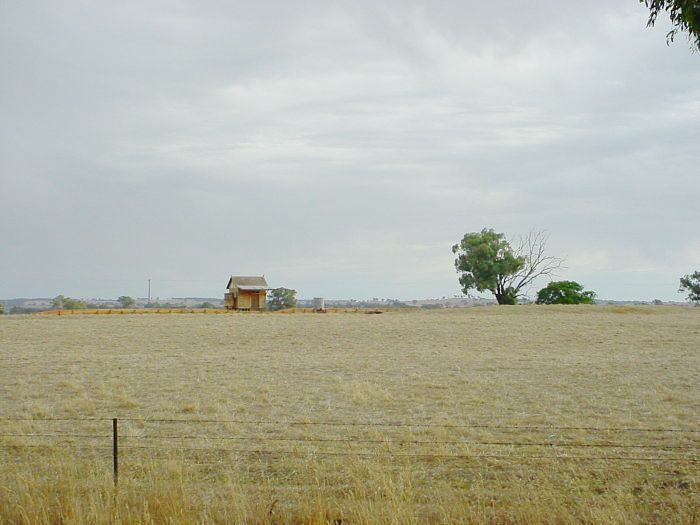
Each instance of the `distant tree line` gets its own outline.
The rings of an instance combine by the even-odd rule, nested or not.
[[[59,295],[52,300],[52,309],[59,309],[73,310],[86,309],[112,309],[114,306],[102,304],[96,304],[64,296],[65,295]],[[157,308],[166,309],[183,308],[187,306],[182,303],[163,302],[165,303],[152,302],[145,305],[145,308]],[[128,309],[136,307],[136,301],[133,297],[122,295],[116,300],[120,308]],[[16,307],[12,309],[12,313],[32,313],[41,310]],[[210,302],[206,301],[195,306],[195,308],[210,309],[219,308]],[[25,312],[19,310],[27,310]]]
[[[541,233],[532,233],[520,239],[515,250],[501,233],[497,233],[492,229],[484,229],[480,232],[467,233],[460,242],[451,248],[456,255],[455,267],[460,274],[459,281],[466,296],[473,289],[482,292],[487,290],[493,293],[499,304],[515,304],[519,302],[532,302],[523,295],[524,289],[538,277],[552,275],[561,265],[562,259],[545,254],[546,237]],[[595,302],[596,292],[585,290],[576,280],[553,281],[537,292],[536,304],[590,304]],[[273,311],[296,307],[296,290],[280,287],[269,291],[267,298],[267,308]],[[700,270],[680,278],[679,292],[686,293],[688,302],[700,305]],[[98,305],[58,294],[52,301],[52,308],[71,310],[107,308],[103,305]],[[133,308],[137,301],[129,296],[121,296],[116,300],[122,308]],[[31,314],[41,309],[15,306],[8,311],[12,314]],[[180,308],[186,305],[171,303],[148,303],[145,308]],[[398,308],[409,306],[397,300],[388,300],[383,306]],[[206,300],[195,307],[205,309],[219,308]],[[6,306],[0,301],[0,315],[5,314]],[[439,305],[421,305],[425,309],[442,307]],[[364,302],[352,302],[357,307],[364,306]],[[652,304],[659,305],[663,302],[655,299]]]

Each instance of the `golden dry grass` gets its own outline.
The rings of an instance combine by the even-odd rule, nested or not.
[[[0,522],[9,523],[509,523],[692,523],[700,521],[698,490],[700,342],[700,309],[661,307],[538,307],[532,306],[436,311],[396,311],[378,315],[278,315],[274,314],[0,317],[0,418],[55,418],[49,421],[0,419]],[[111,417],[121,418],[121,471],[118,491],[112,487],[110,439]],[[684,432],[647,432],[640,429],[676,429]]]

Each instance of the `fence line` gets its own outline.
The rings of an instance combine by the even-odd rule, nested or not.
[[[493,463],[488,466],[489,469],[502,469],[507,465],[529,465],[529,456],[493,456],[479,456],[488,459],[506,459],[506,463]],[[204,460],[201,458],[190,458],[186,461],[188,466],[194,465],[203,466],[222,465],[222,460]],[[103,456],[81,454],[83,455],[74,456],[80,459],[86,459],[100,461],[106,463],[111,462],[111,458]],[[144,459],[145,462],[168,462],[173,461],[173,456],[150,456]],[[462,470],[484,470],[483,465],[465,463],[458,467]],[[633,461],[625,461],[620,465],[616,465],[614,469],[631,471],[635,470],[639,467],[633,466],[623,466],[628,463],[640,463]],[[26,465],[28,461],[27,459],[21,459],[9,460],[3,457],[3,464]],[[281,458],[288,460],[289,455],[271,451],[258,454]],[[586,470],[598,470],[607,471],[611,467],[599,466],[587,466]],[[560,459],[559,457],[548,457],[535,457],[531,459],[539,460]],[[583,456],[580,458],[571,458],[586,460],[590,459],[595,460],[603,460],[603,458]],[[645,461],[650,464],[658,463],[655,457],[652,461]],[[101,447],[102,450],[110,449],[110,447]],[[606,457],[604,461],[609,461]],[[522,459],[526,461],[516,461]],[[401,466],[394,464],[398,468]]]
[[[224,419],[174,419],[142,418],[126,417],[117,419],[121,421],[131,421],[151,423],[194,423],[207,424],[220,423],[289,426],[338,426],[363,427],[444,428],[448,429],[463,428],[475,429],[480,428],[488,429],[529,430],[567,430],[613,432],[645,432],[700,433],[700,429],[666,428],[605,427],[589,427],[534,425],[512,425],[431,423],[409,422],[352,422],[330,421],[304,421]],[[0,417],[0,421],[112,421],[113,418],[100,417],[96,418],[44,418],[22,417]]]
[[[216,454],[256,455],[274,457],[347,457],[385,458],[396,461],[407,460],[438,460],[442,461],[491,459],[512,462],[543,461],[599,461],[700,464],[700,457],[694,453],[700,449],[699,443],[686,444],[638,443],[631,444],[560,441],[514,441],[375,439],[357,437],[329,438],[275,436],[256,436],[157,435],[119,434],[118,419],[112,418],[112,434],[102,434],[59,432],[46,433],[34,432],[12,432],[0,433],[0,438],[65,438],[59,443],[30,443],[12,444],[0,443],[0,448],[12,450],[66,448],[100,450],[112,450],[113,482],[118,483],[120,452],[145,451]],[[656,450],[656,454],[641,456],[618,455],[532,454],[474,453],[470,454],[406,452],[406,447],[397,452],[389,450],[315,449],[292,449],[272,450],[264,448],[223,448],[204,446],[192,447],[130,444],[131,440],[175,440],[247,441],[259,442],[368,444],[390,446],[419,445],[446,445],[500,447],[521,447],[582,448],[605,448],[613,450]],[[387,422],[383,423],[283,421],[245,420],[169,419],[125,418],[121,421],[184,423],[192,424],[231,423],[285,426],[302,425],[330,425],[334,426],[384,428],[432,428],[455,429],[476,428],[538,430],[581,430],[601,432],[609,431],[659,433],[672,432],[697,434],[700,430],[632,428],[512,426],[498,425],[465,425]],[[109,420],[105,418],[6,418],[0,421],[74,421],[104,422]],[[112,446],[100,445],[87,446],[73,440],[110,439]],[[692,453],[685,457],[663,455],[663,451],[684,450]]]
[[[121,434],[120,439],[133,438],[131,439],[196,440],[283,442],[344,443],[380,444],[393,445],[435,445],[442,444],[476,446],[522,446],[584,448],[610,448],[667,449],[700,450],[700,445],[631,444],[565,442],[490,441],[436,440],[400,440],[366,439],[328,438],[299,437],[227,436],[185,435],[149,435]],[[98,439],[114,437],[111,434],[28,433],[0,433],[0,437],[65,437],[85,439]]]

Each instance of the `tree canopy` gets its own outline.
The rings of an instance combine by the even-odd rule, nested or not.
[[[695,50],[700,50],[700,0],[639,0],[651,11],[647,23],[648,27],[654,26],[660,13],[666,10],[674,28],[667,33],[667,43],[672,42],[679,31],[688,33],[691,45]]]
[[[516,255],[502,233],[497,233],[492,229],[484,229],[479,233],[474,232],[465,234],[460,243],[453,246],[452,250],[457,256],[455,263],[456,270],[461,273],[459,281],[465,294],[471,289],[475,289],[480,292],[491,291],[496,297],[499,304],[515,304],[516,298],[515,291],[504,283],[506,278],[522,269],[524,265],[524,260]]]
[[[136,302],[135,299],[129,296],[120,296],[117,300],[120,304],[122,308],[130,308],[134,306]]]
[[[687,291],[687,299],[696,304],[700,304],[700,271],[696,271],[692,274],[686,275],[680,278],[680,286],[678,291],[682,293]]]
[[[83,309],[88,308],[85,302],[81,300],[75,299],[61,295],[59,295],[52,300],[52,304],[53,308],[58,309],[72,310]]]
[[[275,311],[290,308],[294,308],[296,305],[296,290],[281,287],[273,289],[269,293],[267,303],[267,309]]]
[[[453,253],[457,255],[454,265],[460,275],[459,280],[465,295],[472,289],[482,292],[487,290],[493,293],[499,304],[516,304],[517,299],[528,286],[538,277],[550,274],[561,266],[561,259],[546,255],[546,237],[542,232],[532,233],[519,238],[517,246],[514,250],[503,234],[485,228],[480,232],[467,233],[460,242],[452,247]]]
[[[574,281],[555,281],[538,291],[536,303],[539,304],[590,304],[594,302],[595,297],[595,293],[591,291],[584,291],[582,285]]]

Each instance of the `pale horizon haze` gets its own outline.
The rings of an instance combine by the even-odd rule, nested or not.
[[[168,2],[3,2],[0,6],[0,298],[68,296],[86,298],[145,297],[150,277],[153,297],[221,297],[229,275],[265,275],[270,285],[297,289],[299,297],[416,299],[461,294],[451,248],[466,233],[491,227],[511,238],[533,231],[548,232],[548,253],[567,260],[556,278],[575,280],[605,299],[682,301],[678,277],[700,269],[700,53],[692,51],[685,34],[667,46],[668,17],[660,17],[655,28],[646,28],[648,10],[636,0],[546,1],[531,3],[514,1],[260,2],[182,1]]]

